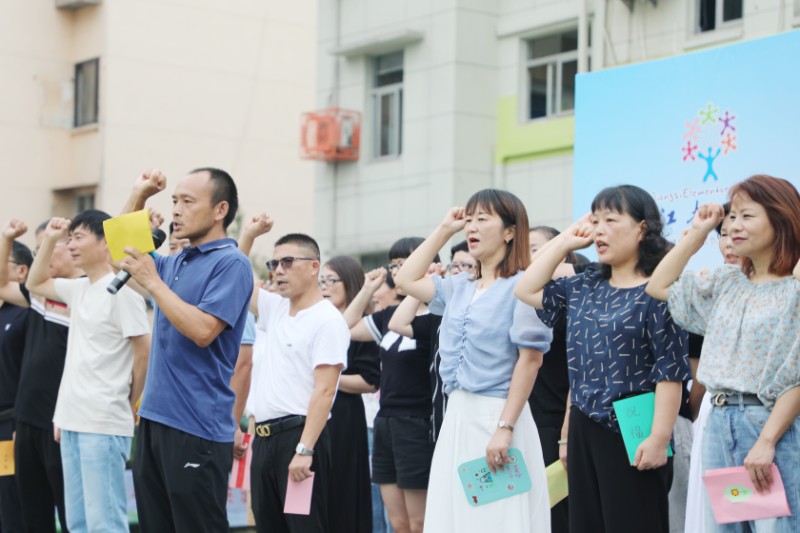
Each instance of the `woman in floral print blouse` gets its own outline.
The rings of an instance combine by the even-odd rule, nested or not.
[[[686,237],[667,255],[654,272],[647,290],[654,297],[667,301],[677,323],[705,337],[698,377],[712,395],[714,405],[705,429],[702,458],[704,468],[711,469],[745,465],[757,491],[769,490],[773,483],[769,470],[774,462],[781,475],[793,516],[754,521],[748,525],[753,531],[796,532],[800,530],[800,422],[797,417],[800,412],[800,283],[792,275],[792,269],[800,257],[800,195],[788,181],[764,175],[756,175],[732,187],[729,232],[735,253],[742,258],[742,267],[724,266],[710,273],[682,273],[689,259],[724,216],[723,208],[715,203],[700,206]],[[716,524],[709,508],[706,514],[706,530],[715,532],[742,531],[743,524]]]

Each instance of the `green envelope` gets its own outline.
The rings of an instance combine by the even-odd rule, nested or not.
[[[649,392],[612,402],[614,408],[628,456],[630,464],[633,465],[636,451],[638,447],[651,433],[654,415],[655,399],[655,392]],[[668,457],[674,455],[670,444],[666,447]]]

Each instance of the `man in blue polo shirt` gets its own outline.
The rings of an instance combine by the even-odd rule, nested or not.
[[[139,413],[141,419],[135,454],[134,481],[140,525],[143,531],[170,531],[215,532],[228,531],[226,507],[228,476],[232,465],[235,424],[233,415],[234,393],[230,387],[253,286],[253,275],[249,261],[238,249],[236,241],[226,237],[226,229],[235,217],[238,205],[237,191],[232,178],[224,171],[212,168],[201,168],[191,172],[177,184],[173,197],[173,230],[177,239],[188,239],[192,245],[175,255],[152,258],[128,247],[122,266],[155,299],[156,309],[148,376]],[[165,188],[167,179],[158,171],[148,171],[138,178],[124,212],[142,209],[147,199]]]

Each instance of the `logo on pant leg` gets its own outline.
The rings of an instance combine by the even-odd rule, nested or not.
[[[184,469],[189,468],[197,468],[201,465],[200,464],[187,462],[184,467]]]

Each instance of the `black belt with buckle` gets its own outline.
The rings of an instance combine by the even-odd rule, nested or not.
[[[764,405],[756,394],[729,393],[719,393],[711,397],[711,403],[715,406],[719,407],[726,406],[762,406]]]
[[[280,418],[257,423],[255,426],[255,433],[257,437],[269,437],[284,431],[298,427],[303,426],[306,420],[306,416],[296,415],[292,415]]]

